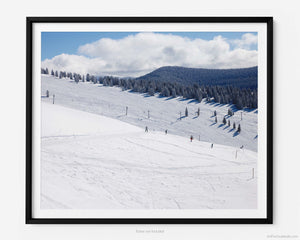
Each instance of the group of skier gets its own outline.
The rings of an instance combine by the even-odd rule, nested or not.
[[[194,138],[192,134],[190,137],[190,141],[192,142]],[[145,132],[148,132],[149,130],[147,125],[145,128]],[[211,149],[215,146],[213,145],[215,144],[211,143]],[[168,131],[166,128],[165,133],[167,136]],[[239,148],[242,149],[244,148],[244,145],[243,145]]]
[[[193,140],[193,136],[191,134],[190,139],[191,143]],[[213,148],[213,142],[211,145],[211,148]]]
[[[190,137],[190,141],[192,142],[194,138],[192,134]],[[147,125],[145,128],[145,132],[148,132],[149,130]],[[166,128],[165,133],[167,136],[168,131]],[[213,148],[213,142],[211,145],[211,148]],[[242,145],[242,147],[243,147],[243,146]]]
[[[148,132],[149,130],[147,125],[145,128],[145,132]],[[166,128],[165,133],[167,136],[168,131]]]

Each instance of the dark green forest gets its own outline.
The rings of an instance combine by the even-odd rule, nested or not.
[[[138,78],[121,78],[110,76],[96,76],[88,74],[84,75],[62,71],[58,72],[51,69],[51,74],[48,69],[41,69],[41,74],[50,74],[57,77],[74,79],[77,84],[79,81],[86,82],[90,82],[96,84],[102,84],[105,86],[116,86],[122,88],[122,90],[128,90],[134,92],[141,93],[153,96],[157,93],[161,96],[170,98],[181,97],[188,99],[194,99],[199,102],[203,101],[212,102],[223,104],[234,104],[237,109],[248,108],[257,108],[257,67],[238,69],[228,69],[224,70],[216,69],[200,69],[177,67],[162,67],[148,74]]]
[[[257,89],[257,72],[258,68],[256,67],[236,69],[209,69],[195,68],[175,67],[162,67],[152,72],[138,78],[136,79],[147,80],[161,81],[168,82],[177,83],[185,85],[192,85],[194,84],[210,86],[228,86],[230,85],[235,87],[244,88]]]

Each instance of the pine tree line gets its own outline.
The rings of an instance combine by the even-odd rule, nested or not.
[[[186,86],[182,84],[165,81],[136,79],[127,79],[110,76],[98,77],[88,74],[86,76],[75,73],[61,71],[59,72],[51,70],[51,75],[61,78],[66,78],[74,79],[75,82],[84,81],[95,83],[103,84],[103,86],[117,86],[125,90],[130,90],[134,92],[150,94],[149,95],[153,97],[155,93],[159,93],[163,97],[181,97],[189,99],[194,99],[200,102],[204,99],[208,102],[213,101],[222,104],[236,104],[237,109],[248,108],[257,108],[257,89],[248,89],[229,86],[200,86],[197,84]],[[49,74],[48,68],[44,69],[42,67],[41,74]]]

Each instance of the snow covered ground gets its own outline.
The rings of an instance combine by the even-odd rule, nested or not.
[[[179,98],[163,98],[155,96],[151,97],[146,95],[124,91],[117,87],[105,87],[99,84],[95,84],[87,82],[84,83],[80,82],[77,84],[73,81],[69,79],[60,79],[47,75],[42,75],[42,83],[41,94],[45,95],[48,89],[50,93],[50,99],[44,99],[42,100],[52,102],[52,97],[55,93],[55,103],[72,108],[120,120],[142,128],[148,127],[150,131],[164,131],[168,129],[169,133],[187,138],[193,135],[195,139],[199,139],[207,142],[231,146],[238,148],[243,145],[247,150],[257,151],[257,147],[258,137],[257,132],[258,114],[256,110],[250,111],[237,111],[234,116],[230,117],[226,116],[227,120],[231,120],[231,127],[234,121],[238,127],[240,123],[242,131],[239,135],[232,128],[222,124],[223,117],[227,114],[229,106],[217,104],[201,102]],[[184,117],[180,120],[180,111],[183,117],[186,106],[190,116]],[[215,109],[217,112],[218,123],[215,123],[215,119],[212,115]],[[199,106],[200,110],[200,117],[196,117],[196,112]],[[125,114],[126,105],[128,108],[128,115]],[[148,118],[148,111],[149,109],[150,118]]]
[[[160,112],[165,125],[170,124],[169,116],[167,111],[172,112],[168,105],[154,111],[159,106],[154,106],[155,100],[165,105],[174,100],[168,100],[157,98],[145,98],[138,95],[120,91],[116,88],[106,88],[91,84],[82,84],[78,86],[65,80],[59,80],[43,77],[43,90],[46,86],[51,95],[56,88],[56,103],[52,105],[52,99],[42,98],[41,175],[41,209],[71,208],[76,209],[223,209],[248,209],[257,207],[257,182],[256,175],[252,180],[252,169],[256,170],[257,152],[223,145],[215,144],[211,150],[211,142],[195,140],[191,143],[187,136],[174,135],[172,130],[166,135],[158,129],[158,117]],[[152,110],[154,114],[153,119],[148,120],[140,115],[141,120],[136,120],[132,112],[128,118],[135,123],[146,122],[150,129],[148,133],[144,132],[144,124],[139,127],[123,121],[62,106],[60,104],[90,111],[98,109],[99,113],[115,114],[122,109],[114,102],[128,104],[130,109],[134,107],[123,96],[134,96],[136,104],[141,106],[136,113],[144,108],[142,99],[149,99],[153,101],[146,106]],[[221,133],[228,131],[212,126],[205,127]],[[180,121],[186,121],[186,127],[198,119],[191,118]],[[94,98],[89,92],[94,93],[99,91],[99,95],[104,97]],[[112,94],[108,102],[109,94],[105,95],[106,89]],[[110,104],[112,110],[110,112],[105,104]],[[180,126],[181,122],[176,121],[173,125]],[[248,113],[245,119],[249,116],[255,113]],[[124,120],[124,114],[118,118]],[[75,98],[76,88],[79,92]],[[229,132],[228,137],[234,138]],[[61,81],[61,85],[54,83]],[[86,90],[80,93],[81,88]],[[152,130],[155,126],[157,131]]]

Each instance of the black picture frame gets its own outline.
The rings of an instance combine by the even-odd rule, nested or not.
[[[273,224],[273,17],[27,17],[26,58],[26,215],[25,224],[186,224]],[[33,23],[265,23],[267,26],[267,125],[266,129],[267,133],[267,144],[266,148],[267,156],[267,170],[266,175],[267,181],[266,192],[267,198],[266,218],[179,218],[113,218],[34,218],[32,213],[33,209],[32,187],[33,181],[33,155],[32,151],[33,145],[33,116],[34,112],[33,105],[33,84],[32,80],[33,76]]]

